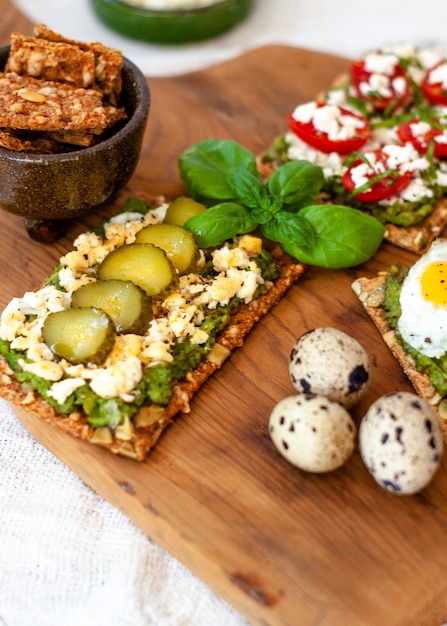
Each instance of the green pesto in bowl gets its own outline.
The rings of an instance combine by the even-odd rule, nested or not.
[[[248,16],[256,0],[222,0],[216,3],[196,8],[184,9],[148,9],[132,5],[120,0],[91,0],[93,9],[100,20],[112,29],[128,37],[158,44],[174,45],[194,42],[212,38],[230,30]]]

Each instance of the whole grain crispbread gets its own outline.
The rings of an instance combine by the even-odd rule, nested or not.
[[[378,330],[383,340],[399,363],[418,395],[430,404],[439,415],[444,434],[444,438],[447,444],[447,401],[441,397],[431,383],[428,375],[418,370],[412,357],[408,354],[397,340],[396,335],[386,319],[385,312],[381,305],[384,301],[385,295],[386,271],[370,279],[363,277],[356,280],[352,283],[353,290],[358,297],[365,310]]]
[[[390,223],[385,224],[386,230],[384,236],[384,240],[396,246],[413,252],[420,255],[425,252],[447,224],[447,197],[439,199],[434,205],[432,211],[420,225],[408,227],[400,226]],[[258,155],[257,162],[258,169],[265,181],[284,163],[284,159],[273,156],[270,148],[263,153]],[[342,73],[336,77],[329,89],[320,91],[315,98],[316,102],[323,103],[327,101],[328,93],[335,88],[346,86],[349,81],[349,73]],[[330,198],[325,197],[318,200],[326,202],[330,201]]]
[[[243,346],[245,338],[255,326],[282,298],[290,288],[305,272],[306,266],[284,253],[280,247],[276,246],[273,253],[280,275],[276,281],[267,283],[267,292],[246,304],[242,303],[232,314],[230,322],[217,337],[216,342],[211,350],[197,368],[188,372],[183,380],[174,382],[172,396],[167,406],[155,405],[143,405],[133,419],[133,427],[129,429],[117,427],[114,431],[106,427],[94,429],[88,422],[85,416],[77,411],[70,414],[57,414],[53,407],[37,393],[18,381],[5,359],[0,356],[0,396],[16,408],[18,415],[22,411],[61,429],[71,435],[107,449],[113,453],[143,462],[165,430],[180,413],[190,413],[190,402],[203,385],[222,365],[235,349]]]

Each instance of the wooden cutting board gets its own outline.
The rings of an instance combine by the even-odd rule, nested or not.
[[[360,275],[371,275],[395,261],[413,261],[413,256],[385,244],[376,257],[365,266],[345,271],[310,270],[298,283],[197,396],[189,413],[172,424],[144,465],[116,457],[74,439],[22,413],[18,416],[32,435],[92,487],[243,614],[253,625],[266,626],[411,626],[439,626],[447,617],[447,483],[446,460],[431,485],[418,496],[398,497],[382,490],[368,475],[357,450],[345,467],[329,475],[308,475],[290,466],[275,450],[268,434],[268,418],[275,403],[294,392],[288,377],[288,356],[297,336],[316,326],[335,326],[355,336],[367,350],[372,364],[372,383],[367,397],[353,413],[358,423],[370,403],[386,392],[412,389],[351,291],[351,282]],[[74,237],[120,207],[127,196],[161,193],[171,196],[185,191],[177,170],[177,155],[195,142],[210,137],[235,139],[257,154],[285,129],[286,114],[298,103],[310,100],[348,66],[346,59],[284,46],[267,46],[209,69],[178,77],[150,79],[152,107],[139,167],[120,199],[70,226],[65,237],[49,247],[29,240],[20,219],[2,212],[0,230],[1,309],[13,297],[36,287],[50,273],[59,256],[69,250]]]

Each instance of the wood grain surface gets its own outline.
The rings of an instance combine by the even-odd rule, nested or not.
[[[372,274],[398,260],[412,262],[414,256],[385,244],[374,259],[361,268],[332,271],[311,268],[284,299],[250,335],[244,347],[237,351],[194,399],[191,412],[172,424],[144,465],[118,458],[32,419],[22,411],[18,416],[32,435],[90,485],[242,613],[255,626],[439,626],[447,617],[447,484],[446,459],[431,485],[418,496],[397,497],[381,489],[369,476],[357,451],[344,467],[328,475],[311,475],[292,468],[275,450],[268,434],[268,418],[275,403],[294,392],[288,376],[288,356],[297,337],[315,326],[333,326],[346,331],[363,343],[372,363],[372,382],[367,396],[353,412],[357,424],[371,402],[388,391],[413,390],[353,294],[350,283],[358,276]],[[310,51],[270,45],[211,68],[183,76],[148,80],[152,91],[152,108],[138,169],[120,198],[69,226],[66,236],[48,247],[28,239],[20,218],[2,212],[0,230],[1,309],[13,297],[39,285],[77,234],[97,224],[101,216],[113,214],[127,196],[163,193],[169,197],[185,191],[177,170],[177,155],[195,142],[210,137],[235,139],[257,154],[285,129],[286,113],[298,103],[310,100],[348,66],[347,60]],[[30,32],[30,26],[7,1],[1,0],[0,43],[7,43],[10,31]]]

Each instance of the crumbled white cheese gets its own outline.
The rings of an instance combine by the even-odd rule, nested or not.
[[[344,172],[343,164],[344,158],[335,152],[325,153],[313,148],[296,136],[295,133],[289,132],[284,136],[288,145],[287,156],[289,160],[305,160],[321,167],[325,178],[329,178],[334,175],[340,175]]]
[[[358,129],[365,128],[366,122],[357,116],[345,114],[341,108],[328,103],[321,107],[315,102],[310,102],[296,107],[292,114],[293,118],[304,124],[312,122],[316,130],[321,132],[327,134],[329,140],[334,141],[346,140],[356,136]]]
[[[404,95],[407,88],[407,83],[406,79],[402,76],[396,76],[391,82],[391,84],[395,94],[399,97],[403,96]]]
[[[428,161],[425,157],[421,157],[419,153],[409,143],[404,145],[391,145],[383,147],[387,157],[387,161],[389,168],[395,169],[399,168],[403,172],[416,170],[421,171],[427,169],[430,165]]]
[[[421,137],[423,138],[431,129],[431,125],[427,122],[420,120],[421,121],[416,121],[411,123],[410,125],[410,129],[412,133],[415,137]]]
[[[430,189],[422,178],[417,176],[412,179],[407,187],[403,190],[399,194],[402,199],[406,201],[412,202],[416,202],[421,200],[424,198],[433,198],[433,191]]]
[[[394,54],[378,52],[379,53],[372,53],[366,54],[364,58],[365,64],[365,69],[369,72],[375,74],[382,74],[386,76],[393,76],[395,69],[399,62],[399,58]]]
[[[413,202],[421,200],[426,197],[431,198],[434,194],[427,184],[418,174],[431,166],[426,158],[421,156],[410,144],[405,145],[389,145],[383,148],[388,158],[386,164],[381,161],[377,161],[375,153],[367,153],[365,156],[368,162],[362,162],[351,169],[351,177],[356,189],[368,182],[372,175],[377,175],[387,171],[387,169],[398,169],[403,173],[413,171],[414,175],[409,184],[401,191],[397,194],[380,202],[383,205],[392,205],[397,199]]]
[[[23,361],[22,364],[22,368],[23,370],[46,380],[53,381],[58,381],[62,378],[63,374],[63,369],[60,364],[56,362],[51,360],[52,361],[44,361],[32,362],[28,363]]]
[[[142,378],[143,372],[142,364],[139,358],[131,356],[124,361],[120,361],[108,367],[102,368],[101,367],[90,370],[90,386],[97,395],[103,398],[109,398],[126,396],[126,402],[129,398],[128,395],[133,391]]]
[[[432,71],[429,72],[428,79],[429,84],[435,84],[440,83],[442,90],[445,90],[447,87],[447,63],[444,62],[435,67]]]
[[[10,342],[20,336],[26,337],[34,327],[46,317],[49,313],[59,311],[69,307],[71,303],[71,295],[58,290],[53,286],[47,286],[35,292],[26,292],[22,298],[13,298],[2,313],[0,327],[0,337]],[[26,315],[37,316],[38,322],[34,320],[26,323]]]
[[[52,397],[55,401],[62,405],[67,399],[75,390],[81,386],[85,385],[86,381],[82,378],[65,378],[54,383],[48,391],[48,395]]]
[[[359,84],[359,89],[361,93],[364,97],[369,97],[377,94],[384,98],[389,98],[392,96],[391,83],[389,77],[384,75],[378,74],[370,74],[368,81],[361,81]]]
[[[150,365],[155,365],[159,363],[169,363],[173,361],[173,357],[170,348],[170,343],[159,340],[147,342],[147,347],[143,343],[143,348],[140,357],[143,363]]]

